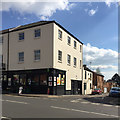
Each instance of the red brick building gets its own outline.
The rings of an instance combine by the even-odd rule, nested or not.
[[[103,92],[104,90],[104,76],[95,72],[93,72],[93,89],[96,88],[100,88]]]

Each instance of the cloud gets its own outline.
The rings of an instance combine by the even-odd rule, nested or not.
[[[110,70],[111,72],[112,70],[112,74],[118,72],[118,52],[115,51],[111,49],[105,49],[92,46],[88,43],[88,44],[83,46],[83,63],[85,64],[93,70],[94,70],[99,67],[101,71],[102,72],[103,72],[105,76],[109,76],[111,75],[108,75]],[[107,77],[105,78],[108,79]]]
[[[97,48],[97,47],[92,46],[88,43],[87,45],[84,45],[84,58],[86,63],[87,61],[87,63],[91,61],[92,62],[97,65],[102,64],[100,63],[105,64],[112,64],[110,63],[114,64],[112,63],[117,63],[118,57],[118,52],[114,51],[110,49]]]
[[[34,14],[38,17],[39,17],[44,20],[45,20],[52,16],[57,10],[70,10],[71,8],[75,6],[75,4],[67,2],[69,1],[67,0],[59,0],[56,2],[51,2],[49,1],[51,0],[47,0],[50,2],[40,2],[38,0],[34,0],[30,1],[31,0],[26,0],[26,2],[3,2],[2,5],[2,9],[0,9],[0,11],[11,11],[9,10],[17,11],[21,14]]]
[[[106,5],[109,7],[111,7],[111,4],[115,4],[117,8],[118,6],[118,4],[119,0],[105,0]]]
[[[90,15],[88,16],[92,16],[95,15],[98,10],[98,6],[96,9],[93,9],[89,10],[88,14]]]

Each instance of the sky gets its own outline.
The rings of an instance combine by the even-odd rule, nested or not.
[[[22,25],[40,21],[48,20],[54,20],[64,27],[65,28],[76,37],[84,44],[83,49],[83,64],[85,64],[91,69],[95,71],[99,66],[101,73],[105,76],[105,80],[107,80],[111,78],[115,73],[118,73],[118,5],[116,2],[112,2],[112,3],[108,0],[105,2],[70,2],[67,0],[58,0],[58,2],[38,2],[38,0],[26,0],[26,2],[2,2],[2,8],[0,8],[0,13],[2,13],[2,26],[0,29],[2,30],[18,26],[18,25]]]

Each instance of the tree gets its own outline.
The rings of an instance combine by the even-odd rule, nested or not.
[[[98,68],[100,67],[96,68],[96,72],[97,74],[101,74],[100,68]]]

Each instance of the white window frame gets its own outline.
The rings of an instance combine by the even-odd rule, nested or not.
[[[58,50],[58,61],[61,62],[62,62],[62,51]]]
[[[82,60],[80,60],[80,70],[82,66]]]
[[[71,55],[67,54],[67,64],[70,65],[71,65]]]
[[[18,61],[19,63],[23,63],[24,61],[24,52],[19,52],[18,55]],[[23,54],[23,56],[20,56],[20,54]]]
[[[82,52],[82,45],[80,45],[80,52]]]
[[[35,29],[34,32],[34,38],[39,38],[41,35],[41,29],[39,28],[37,29]],[[40,34],[38,35],[36,37],[36,34]]]
[[[77,65],[77,58],[75,57],[73,58],[74,62],[73,60],[74,66],[75,68]]]
[[[67,40],[68,45],[71,45],[71,36],[70,38],[68,35]]]
[[[62,31],[58,29],[58,39],[62,40]]]
[[[41,51],[39,50],[34,50],[34,61],[40,61],[40,57]]]
[[[77,47],[77,43],[74,39],[74,49],[78,48]]]
[[[24,33],[25,32],[20,32],[19,35],[19,41],[23,41],[25,36]]]

